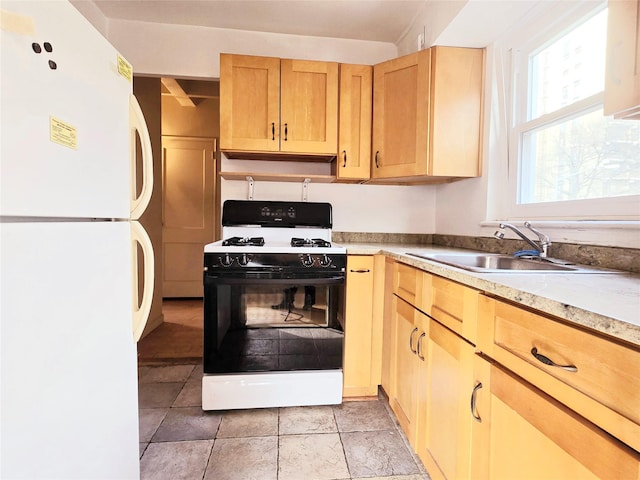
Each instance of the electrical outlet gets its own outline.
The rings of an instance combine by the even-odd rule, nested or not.
[[[425,41],[424,34],[422,33],[420,33],[417,38],[417,49],[420,50],[424,49],[425,45]]]

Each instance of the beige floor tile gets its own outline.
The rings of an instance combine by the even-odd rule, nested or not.
[[[210,460],[205,475],[205,480],[276,480],[278,467],[278,437],[274,436],[264,437],[236,438],[224,438],[215,440]]]
[[[173,405],[174,407],[178,407],[195,406],[201,407],[202,403],[202,386],[201,381],[190,381],[186,382],[184,386],[180,392]]]
[[[139,379],[139,383],[171,382],[185,382],[189,377],[194,369],[195,365],[172,365],[168,366],[143,366],[138,369]]]
[[[224,412],[222,416],[222,421],[216,438],[245,437],[253,437],[278,435],[278,409],[254,409],[252,410],[237,410]]]
[[[208,459],[213,445],[213,440],[201,440],[195,441],[156,443],[149,444],[141,459],[140,466],[140,480],[190,480],[203,478]]]
[[[152,408],[150,409],[139,409],[139,442],[149,442],[157,430],[169,409],[167,408]]]
[[[197,440],[214,439],[221,421],[221,417],[218,413],[204,411],[199,407],[174,407],[169,410],[152,439],[153,442],[171,442],[189,440]]]
[[[295,435],[279,436],[278,480],[329,480],[350,478],[339,435],[335,433],[327,434]]]
[[[372,401],[360,401],[346,402],[340,405],[333,407],[339,432],[367,431],[384,430],[395,430],[395,426],[382,402],[377,399]]]
[[[202,381],[203,373],[203,367],[202,363],[201,363],[194,365],[194,368],[188,380],[186,380],[190,382],[195,381],[200,382]]]
[[[340,434],[350,472],[353,478],[400,475],[411,475],[421,473],[413,457],[407,448],[400,434],[395,431],[378,431],[348,432]]]
[[[143,383],[139,384],[139,408],[154,408],[171,407],[183,387],[183,383],[172,382],[170,383]]]
[[[310,406],[308,407],[295,407],[281,408],[279,414],[279,435],[305,434],[320,433],[329,433],[338,432],[332,406]]]

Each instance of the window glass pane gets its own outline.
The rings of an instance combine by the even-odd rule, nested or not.
[[[607,11],[603,10],[570,32],[543,49],[530,56],[529,65],[531,87],[530,92],[530,102],[528,119],[530,120],[602,91],[604,87],[604,75],[607,17]]]
[[[583,113],[562,122],[528,131],[522,135],[522,160],[520,164],[518,198],[520,204],[611,197],[640,194],[640,121],[616,120],[604,116],[600,108],[588,113]]]

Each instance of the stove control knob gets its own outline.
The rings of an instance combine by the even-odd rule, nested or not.
[[[222,255],[219,259],[222,266],[227,267],[231,266],[233,264],[233,260],[228,253],[225,253],[223,257]]]
[[[249,262],[251,258],[251,256],[246,254],[247,253],[243,253],[242,255],[237,258],[238,262],[241,266],[246,266]]]
[[[323,267],[328,267],[332,262],[331,258],[324,254],[320,259],[320,265]]]
[[[313,257],[309,254],[301,254],[300,257],[302,263],[305,267],[309,267],[313,266],[314,262],[314,261]]]

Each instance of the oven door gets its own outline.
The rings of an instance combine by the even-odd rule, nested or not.
[[[345,284],[344,272],[282,271],[252,271],[248,269],[208,269],[204,277],[204,341],[203,366],[205,374],[227,374],[342,369],[343,333],[338,320],[338,302]]]

